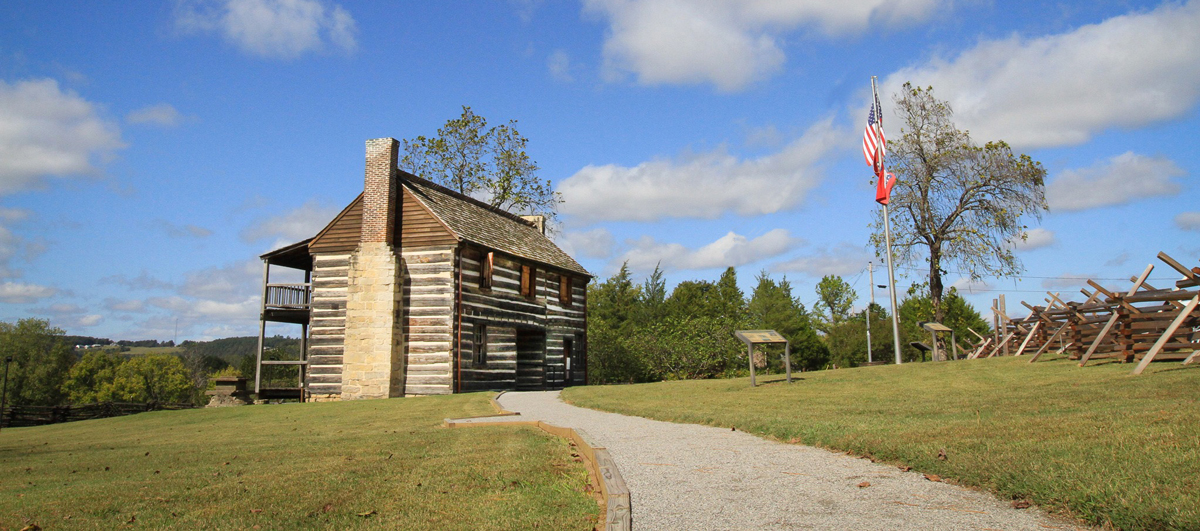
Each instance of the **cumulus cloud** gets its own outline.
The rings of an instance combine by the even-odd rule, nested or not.
[[[125,147],[117,126],[99,116],[95,106],[71,91],[63,91],[54,79],[23,80],[12,84],[0,81],[0,195],[44,187],[47,176],[64,177],[94,175],[99,172],[97,164],[111,159],[117,150]]]
[[[571,61],[569,55],[563,50],[556,50],[547,57],[547,67],[552,77],[556,80],[571,83],[574,79],[571,73]]]
[[[179,287],[178,293],[192,298],[223,302],[240,302],[249,295],[257,295],[262,276],[262,263],[257,260],[247,260],[220,267],[211,267],[187,273],[183,282]],[[272,282],[283,281],[272,274]]]
[[[665,270],[688,270],[736,267],[775,257],[794,248],[800,242],[783,229],[775,229],[753,239],[731,232],[715,241],[697,249],[690,249],[678,243],[661,243],[648,236],[629,242],[632,247],[613,262],[618,263],[627,262],[632,271],[649,271],[659,264]]]
[[[969,294],[989,292],[995,289],[992,284],[982,279],[973,280],[968,277],[961,277],[949,285],[960,293],[965,293]]]
[[[1017,251],[1027,251],[1047,247],[1057,243],[1055,232],[1039,227],[1026,231],[1026,238],[1022,239],[1018,237],[1013,238],[1010,242]]]
[[[1184,171],[1172,161],[1162,156],[1148,157],[1131,152],[1127,152],[1086,168],[1064,171],[1046,186],[1046,197],[1051,211],[1075,211],[1122,204],[1145,198],[1176,195],[1180,190],[1180,185],[1172,179],[1182,175]]]
[[[7,281],[0,283],[0,301],[13,304],[22,304],[34,302],[43,299],[51,297],[57,293],[56,289],[46,286],[34,284]]]
[[[573,256],[579,255],[592,258],[606,258],[612,255],[615,245],[615,241],[611,233],[605,228],[600,227],[585,231],[567,231],[556,238],[556,242],[564,251]]]
[[[173,284],[150,275],[147,271],[142,270],[137,277],[130,278],[125,275],[119,274],[101,278],[99,283],[108,283],[120,285],[133,290],[170,290],[176,288]]]
[[[111,311],[122,312],[140,312],[144,311],[145,307],[144,301],[135,299],[129,300],[122,300],[109,298],[105,300],[105,307]]]
[[[958,124],[980,140],[1002,139],[1021,149],[1079,144],[1112,127],[1132,128],[1179,117],[1193,108],[1200,96],[1200,31],[1200,1],[1181,5],[1168,1],[1152,11],[1130,13],[1064,33],[1034,38],[1017,36],[984,41],[950,59],[938,57],[920,65],[902,69],[888,76],[883,84],[884,94],[897,93],[905,80],[920,86],[932,85],[938,97],[950,100]]]
[[[680,0],[586,0],[586,9],[607,19],[609,27],[603,47],[605,75],[611,80],[620,79],[626,73],[634,73],[639,83],[650,85],[711,83],[724,92],[737,91],[780,70],[786,58],[781,46],[782,37],[787,32],[804,27],[829,35],[861,32],[873,23],[893,25],[924,19],[942,2],[935,0],[855,0],[832,3],[807,0],[722,0],[699,2]]]
[[[333,48],[348,52],[356,50],[356,23],[352,16],[340,5],[320,0],[181,0],[176,3],[175,20],[177,28],[188,33],[216,32],[246,53],[268,58],[292,59],[309,52],[317,52]]]
[[[584,224],[606,220],[653,221],[665,218],[715,218],[727,212],[748,215],[768,214],[796,207],[823,178],[822,159],[840,146],[846,145],[850,137],[847,132],[835,129],[831,118],[820,121],[778,153],[755,159],[741,159],[720,148],[708,152],[685,155],[672,159],[657,159],[629,167],[612,164],[600,166],[588,165],[560,183],[557,190],[563,195],[562,213],[571,217],[571,222]]]
[[[155,125],[163,127],[174,127],[180,124],[183,118],[181,114],[170,104],[163,103],[145,107],[129,112],[126,116],[126,122],[133,124],[140,124]]]
[[[261,220],[244,229],[241,234],[242,239],[247,242],[255,242],[272,238],[276,239],[271,248],[278,248],[314,236],[322,229],[340,212],[340,208],[320,204],[315,201],[309,201],[303,205],[285,213]]]
[[[771,270],[783,272],[798,272],[813,277],[821,277],[829,275],[847,276],[861,270],[873,257],[861,247],[845,242],[840,242],[831,248],[823,247],[793,259],[773,265]]]
[[[1194,211],[1190,212],[1184,212],[1177,215],[1174,219],[1174,221],[1177,227],[1183,230],[1194,231],[1200,232],[1200,211]]]

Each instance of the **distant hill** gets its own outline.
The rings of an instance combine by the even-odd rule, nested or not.
[[[219,339],[205,342],[184,341],[180,345],[184,356],[197,355],[202,358],[214,357],[236,366],[243,356],[255,356],[257,347],[257,336],[245,336]],[[278,335],[264,338],[264,349],[272,349],[299,345],[299,339],[286,337]]]

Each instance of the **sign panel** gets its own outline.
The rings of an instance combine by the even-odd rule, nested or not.
[[[744,330],[742,331],[736,331],[735,335],[744,342],[759,344],[782,343],[787,343],[786,339],[774,330]]]

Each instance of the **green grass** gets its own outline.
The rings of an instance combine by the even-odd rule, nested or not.
[[[486,393],[455,396],[332,403],[271,405],[145,413],[132,416],[30,428],[4,429],[0,434],[0,530],[15,530],[33,522],[46,529],[272,529],[368,527],[414,529],[590,529],[599,513],[595,500],[585,494],[586,470],[572,458],[568,443],[530,427],[442,428],[443,418],[494,414]]]
[[[1046,508],[1094,524],[1129,529],[1200,529],[1200,367],[1181,367],[1178,362],[1153,364],[1141,377],[1128,375],[1132,365],[1115,363],[1094,364],[1081,368],[1069,360],[1046,360],[1030,365],[1027,356],[943,363],[912,364],[802,373],[790,387],[773,375],[770,384],[750,389],[748,379],[681,381],[636,385],[569,388],[562,396],[576,405],[664,420],[730,427],[784,441],[841,450],[951,478],[961,484],[982,487],[1012,499],[1029,499]],[[937,459],[943,447],[949,459]]]

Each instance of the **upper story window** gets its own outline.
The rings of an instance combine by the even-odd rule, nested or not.
[[[479,277],[480,275],[479,284],[480,288],[490,288],[492,285],[492,280],[494,265],[494,252],[488,252],[483,254],[480,260]]]
[[[521,278],[520,291],[521,295],[530,298],[534,297],[536,293],[536,279],[537,271],[535,267],[527,265],[521,265]]]
[[[560,280],[559,301],[564,305],[570,305],[573,301],[573,278],[567,275],[560,275]]]

